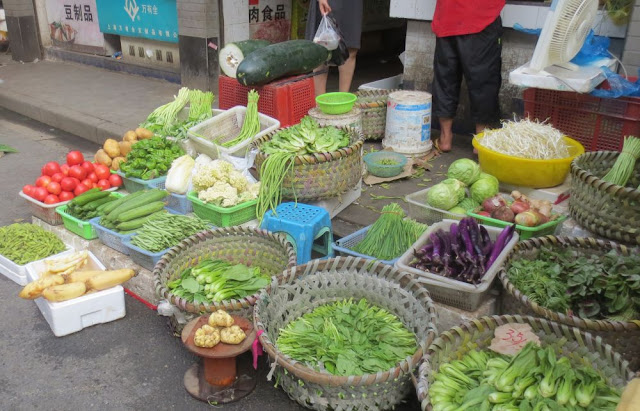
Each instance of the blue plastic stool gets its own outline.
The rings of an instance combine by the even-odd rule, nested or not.
[[[327,211],[322,208],[300,203],[289,202],[280,204],[276,209],[276,216],[271,209],[265,213],[261,228],[274,232],[282,232],[287,234],[287,238],[297,250],[297,265],[307,263],[311,258],[312,250],[320,253],[326,258],[335,256],[332,247],[333,237],[330,217]]]

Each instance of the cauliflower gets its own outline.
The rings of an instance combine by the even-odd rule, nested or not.
[[[246,337],[246,335],[242,329],[236,325],[230,327],[224,328],[220,331],[220,341],[227,344],[240,344]]]
[[[240,172],[232,169],[228,176],[228,180],[229,184],[237,189],[240,194],[247,188],[248,184],[247,178]]]
[[[229,178],[229,175],[234,169],[232,164],[223,160],[218,159],[207,163],[197,164],[193,175],[192,182],[196,191],[202,191],[212,187],[217,182],[228,182]]]
[[[234,321],[232,317],[226,312],[222,310],[218,310],[217,312],[212,313],[209,317],[208,321],[208,325],[212,327],[216,326],[221,327],[229,327],[233,325]]]
[[[196,332],[194,338],[194,344],[199,347],[207,348],[211,348],[217,345],[221,340],[221,335],[219,330],[206,324],[199,328]]]
[[[198,198],[207,203],[212,203],[218,206],[226,207],[230,207],[238,204],[238,190],[225,182],[218,181],[205,190],[198,193]]]

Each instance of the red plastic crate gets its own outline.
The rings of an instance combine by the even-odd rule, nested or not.
[[[623,97],[615,99],[603,98],[572,92],[530,88],[525,90],[523,95],[525,116],[542,120],[548,119],[553,126],[567,135],[583,144],[586,151],[595,151],[606,150],[621,151],[624,137],[629,135],[640,136],[640,98],[632,97]]]
[[[316,106],[315,99],[315,91],[313,78],[301,76],[287,78],[259,87],[249,87],[241,85],[236,79],[220,75],[219,80],[219,108],[225,110],[238,105],[247,106],[247,95],[250,89],[254,88],[259,94],[258,108],[259,112],[276,119],[280,121],[282,127],[287,127],[298,123],[302,117],[308,114],[309,110]]]

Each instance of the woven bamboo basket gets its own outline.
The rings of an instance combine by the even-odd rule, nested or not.
[[[640,245],[640,190],[608,183],[601,179],[612,167],[620,153],[611,151],[599,151],[584,154],[575,159],[571,165],[571,195],[569,203],[569,210],[572,217],[587,230],[618,242]],[[631,187],[638,187],[640,183],[640,161],[636,161],[634,172],[630,180]]]
[[[360,132],[350,127],[338,127],[348,132],[350,136],[350,146],[333,152],[308,154],[296,156],[294,160],[293,176],[285,177],[282,187],[282,195],[283,199],[303,201],[315,201],[339,196],[356,186],[362,177],[362,158],[363,136]],[[254,141],[251,145],[259,150],[261,146],[272,138],[279,131],[275,131]],[[259,171],[262,164],[269,156],[259,151],[255,159],[256,169]]]
[[[378,140],[384,137],[386,125],[386,118],[388,95],[398,89],[392,90],[361,90],[356,92],[357,99],[355,105],[362,110],[362,127],[365,140]]]
[[[173,295],[166,284],[179,276],[186,268],[194,266],[203,260],[209,258],[217,258],[228,261],[234,264],[244,264],[250,266],[258,266],[263,274],[274,276],[279,276],[288,268],[295,266],[296,262],[296,253],[294,249],[284,236],[263,230],[238,227],[228,227],[200,232],[184,240],[169,250],[156,265],[153,273],[156,292],[159,297],[165,299],[181,310],[194,314],[211,312],[221,309],[240,315],[250,316],[259,292],[239,300],[234,299],[226,301],[195,304]]]
[[[394,408],[411,390],[411,374],[426,349],[436,336],[435,319],[435,309],[427,290],[408,275],[388,265],[361,258],[341,257],[327,260],[314,260],[310,263],[287,270],[284,275],[272,283],[271,288],[263,292],[254,309],[254,323],[258,332],[263,331],[259,338],[271,361],[272,372],[289,396],[303,406],[315,410],[373,410]],[[376,373],[357,376],[337,376],[324,372],[320,372],[281,353],[275,344],[281,328],[319,306],[350,298],[358,299],[366,298],[370,303],[385,309],[396,315],[417,336],[418,346],[414,355],[401,361],[394,368]]]
[[[637,248],[631,248],[608,241],[591,238],[546,236],[534,238],[519,243],[507,257],[498,275],[506,291],[503,295],[501,313],[508,314],[535,315],[587,331],[602,338],[605,343],[609,344],[627,360],[629,361],[631,369],[636,371],[640,370],[640,318],[633,321],[627,321],[591,320],[552,311],[535,303],[517,289],[509,280],[507,272],[513,260],[520,258],[532,258],[541,247],[582,249],[590,253],[605,254],[612,249],[623,255],[640,252]]]
[[[594,336],[578,329],[543,319],[527,316],[505,316],[487,316],[471,320],[463,324],[441,334],[431,345],[418,369],[418,376],[414,380],[422,411],[434,409],[429,396],[429,386],[441,365],[459,359],[471,350],[478,350],[485,349],[490,345],[494,335],[494,330],[499,326],[511,323],[529,324],[540,339],[542,346],[552,346],[557,354],[568,358],[575,365],[589,363],[601,373],[610,386],[622,389],[633,376],[627,364],[618,353],[614,352],[611,346],[604,343]]]

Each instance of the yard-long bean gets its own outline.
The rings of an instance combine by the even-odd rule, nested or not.
[[[131,242],[133,245],[152,252],[158,252],[171,247],[177,244],[182,240],[209,227],[209,223],[199,218],[173,214],[164,214],[152,219],[143,225],[136,235],[132,237]]]
[[[0,228],[0,254],[17,264],[22,265],[59,253],[65,250],[66,246],[55,234],[33,224],[23,223],[16,223]]]

